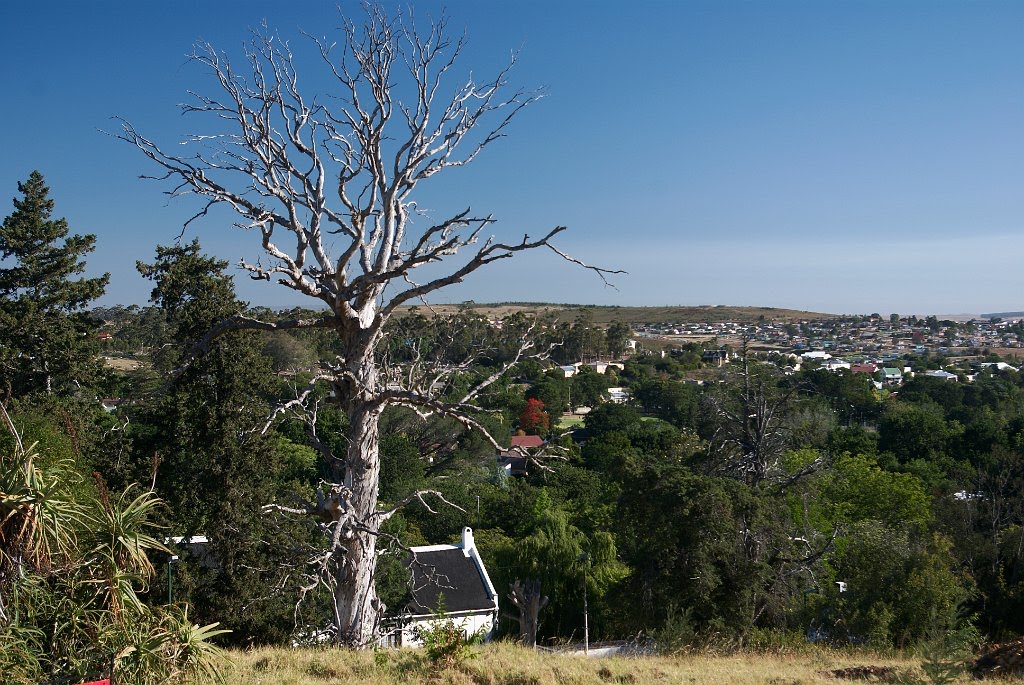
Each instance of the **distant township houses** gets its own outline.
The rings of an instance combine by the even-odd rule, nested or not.
[[[973,348],[1023,348],[1024,340],[1015,329],[1016,321],[976,320],[969,322],[950,322],[932,327],[912,326],[904,318],[897,324],[881,318],[853,317],[845,319],[839,318],[804,320],[786,323],[770,322],[741,323],[731,322],[658,324],[639,325],[635,327],[641,339],[655,337],[682,342],[737,339],[746,336],[754,348],[789,349],[796,351],[826,350],[834,354],[866,352],[895,353],[900,354],[930,352],[962,353]]]
[[[709,343],[722,349],[705,349],[702,360],[720,365],[729,361],[728,348],[734,353],[744,344],[750,352],[788,357],[791,372],[809,365],[827,371],[869,374],[879,388],[896,386],[915,374],[906,360],[927,355],[945,358],[950,369],[931,369],[923,375],[950,381],[973,379],[977,371],[990,366],[979,359],[993,350],[1004,356],[1024,356],[1024,326],[1019,319],[1006,320],[986,319],[958,322],[945,320],[906,318],[895,320],[875,315],[867,317],[836,317],[780,322],[765,321],[743,322],[662,323],[634,326],[642,343],[656,339],[663,344]],[[1017,370],[1016,366],[1003,362],[991,362],[995,371]]]

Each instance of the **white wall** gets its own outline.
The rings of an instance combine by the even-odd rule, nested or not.
[[[495,616],[493,612],[487,612],[468,616],[450,617],[454,622],[463,629],[467,637],[476,633],[483,632],[485,642],[492,638],[495,627]],[[401,647],[423,647],[423,642],[416,637],[416,627],[427,627],[438,619],[425,618],[411,621],[401,630]]]

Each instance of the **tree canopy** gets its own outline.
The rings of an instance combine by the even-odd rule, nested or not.
[[[95,236],[71,234],[66,219],[53,217],[54,204],[42,175],[34,170],[26,181],[18,184],[19,198],[14,198],[14,210],[0,225],[0,284],[0,378],[9,394],[22,395],[32,392],[69,394],[98,380],[100,368],[96,361],[95,323],[86,310],[88,305],[103,294],[110,274],[92,278],[78,278],[85,270],[84,257],[95,249]]]

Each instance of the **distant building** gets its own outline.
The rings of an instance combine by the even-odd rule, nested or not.
[[[719,368],[728,362],[728,352],[724,349],[716,349],[712,350],[703,350],[701,357],[702,361],[706,363],[716,364]]]
[[[544,439],[535,435],[513,435],[509,449],[499,451],[497,455],[498,467],[506,476],[524,476],[528,474],[527,468],[528,462],[528,451],[543,447],[546,443]]]
[[[612,387],[607,390],[609,398],[612,403],[622,404],[627,402],[630,398],[630,392],[628,389],[620,387]]]
[[[888,384],[892,385],[902,383],[902,372],[900,368],[887,367],[883,367],[883,381]]]

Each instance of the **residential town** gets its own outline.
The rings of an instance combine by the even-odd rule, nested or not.
[[[748,351],[784,361],[789,370],[795,371],[810,365],[833,371],[848,369],[853,373],[866,373],[877,377],[877,386],[897,384],[917,372],[950,380],[972,380],[977,370],[987,364],[997,365],[999,370],[1017,368],[1001,359],[1023,356],[1024,325],[1020,317],[988,317],[963,320],[890,316],[871,315],[865,316],[831,317],[784,322],[757,321],[752,323],[735,321],[667,324],[642,324],[634,326],[640,343],[679,344],[695,343],[718,345],[724,351],[720,358],[725,361],[745,345]]]

